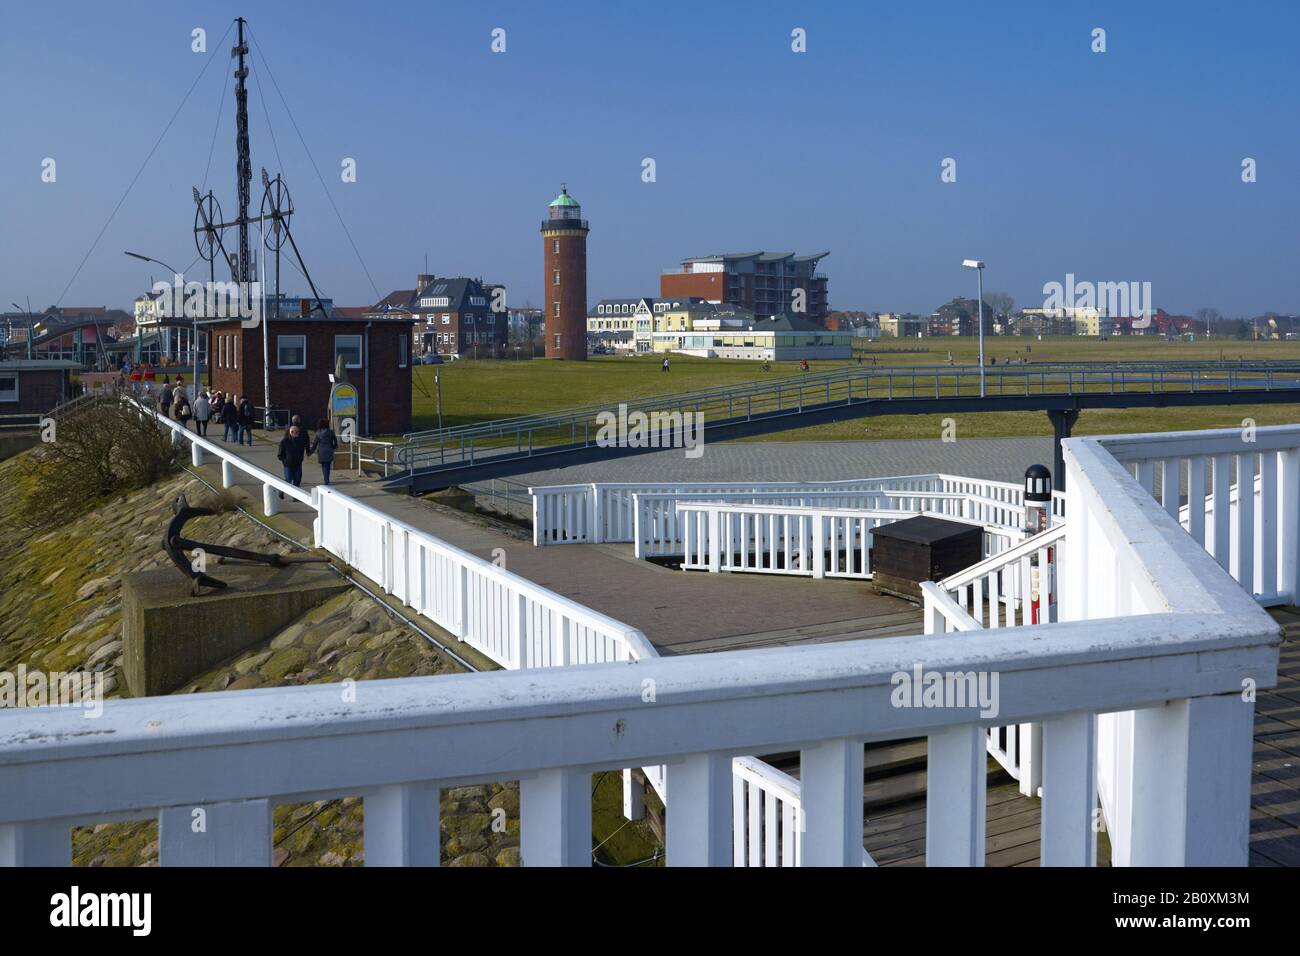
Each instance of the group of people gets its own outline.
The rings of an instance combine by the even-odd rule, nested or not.
[[[238,444],[251,446],[254,421],[254,409],[247,397],[227,396],[220,390],[203,389],[192,402],[183,380],[178,375],[175,383],[165,382],[159,396],[159,407],[170,418],[188,429],[193,421],[194,432],[203,437],[207,437],[210,423],[219,421],[223,427],[222,442],[228,442],[233,438]]]
[[[183,379],[178,375],[175,382],[165,382],[159,396],[159,408],[171,419],[188,429],[193,421],[195,433],[207,438],[209,424],[216,420],[223,425],[222,442],[229,442],[233,436],[237,444],[253,446],[254,409],[248,397],[227,396],[220,390],[203,389],[192,403]],[[339,441],[327,418],[318,419],[314,435],[307,434],[300,415],[293,415],[289,428],[278,444],[277,457],[282,465],[285,480],[300,488],[302,481],[304,459],[315,453],[322,472],[322,484],[329,485],[332,466]]]

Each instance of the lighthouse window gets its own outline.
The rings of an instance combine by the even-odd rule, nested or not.
[[[560,348],[561,339],[561,335],[557,333],[554,336],[554,346],[557,350]]]
[[[560,312],[560,303],[556,302],[554,305],[554,315],[559,318]]]
[[[553,284],[558,286],[560,283],[560,274],[559,270],[555,270],[553,276]]]

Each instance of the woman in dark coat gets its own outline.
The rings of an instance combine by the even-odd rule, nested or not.
[[[321,418],[318,422],[316,433],[309,449],[309,453],[315,452],[323,474],[322,483],[328,485],[335,452],[338,446],[337,436],[330,427],[328,419]]]

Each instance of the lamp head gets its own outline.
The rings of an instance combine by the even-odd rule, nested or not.
[[[981,260],[967,259],[962,262],[963,267],[974,269],[984,269],[985,263]]]

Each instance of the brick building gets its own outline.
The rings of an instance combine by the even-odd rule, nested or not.
[[[43,414],[74,395],[70,379],[71,372],[81,367],[78,362],[69,360],[24,359],[20,360],[0,361],[0,415]]]
[[[413,290],[399,290],[389,294],[370,311],[371,318],[379,319],[399,314],[406,314],[414,323],[415,355],[435,354],[499,359],[505,355],[509,339],[509,316],[507,311],[493,311],[493,301],[505,302],[504,289],[497,285],[466,277],[446,278],[421,273]]]
[[[548,218],[540,223],[544,244],[545,326],[545,353],[547,358],[585,360],[587,356],[587,289],[586,238],[589,231],[587,221],[581,218],[581,206],[567,194],[567,188],[562,185],[562,192],[548,205]]]
[[[360,435],[391,435],[410,431],[412,411],[411,355],[412,318],[400,312],[374,317],[370,308],[361,316],[351,309],[331,309],[326,315],[306,310],[306,315],[269,320],[267,346],[271,408],[302,416],[309,425],[326,415],[332,375],[339,355],[345,358],[348,379],[359,392],[360,412],[357,430]],[[230,395],[248,396],[255,407],[264,407],[263,326],[245,327],[237,318],[206,323],[213,343],[212,386]]]
[[[826,276],[816,272],[818,262],[830,252],[799,256],[793,253],[758,252],[721,254],[684,259],[680,270],[661,273],[660,294],[663,298],[699,297],[715,303],[744,307],[761,316],[780,315],[795,312],[795,289],[803,289],[805,310],[801,316],[821,324],[829,311]]]

